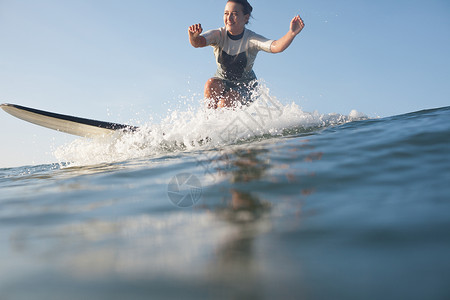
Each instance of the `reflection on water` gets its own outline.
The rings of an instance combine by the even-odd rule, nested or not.
[[[268,213],[270,209],[270,202],[261,200],[255,191],[248,191],[252,181],[256,181],[264,177],[267,170],[271,168],[270,160],[264,156],[268,152],[263,149],[255,149],[249,148],[247,149],[241,149],[226,153],[221,157],[222,162],[216,171],[223,176],[228,177],[232,185],[229,190],[229,194],[224,196],[227,202],[224,208],[220,208],[217,212],[220,216],[231,222],[250,222],[258,220],[264,213]],[[247,187],[245,190],[241,187]],[[245,182],[245,185],[240,184]]]
[[[245,149],[245,148],[226,153],[221,157],[222,161],[217,171],[223,176],[228,177],[232,186],[225,197],[226,201],[225,205],[216,209],[215,213],[223,220],[233,225],[231,232],[219,242],[216,251],[216,257],[210,261],[208,271],[218,278],[224,277],[229,282],[238,281],[244,287],[245,295],[254,297],[258,295],[257,290],[253,289],[251,283],[257,279],[262,267],[255,256],[255,239],[260,235],[270,230],[269,214],[271,205],[268,201],[261,200],[256,191],[250,191],[241,188],[241,182],[248,185],[252,182],[262,178],[271,166],[269,160],[264,156],[268,152],[262,149]]]
[[[256,244],[259,239],[269,233],[273,227],[271,215],[273,203],[263,198],[264,193],[258,190],[252,190],[253,182],[266,181],[276,188],[277,182],[286,185],[300,185],[301,192],[297,195],[290,196],[294,201],[313,193],[313,188],[301,188],[301,177],[306,174],[294,169],[290,170],[289,166],[274,165],[267,150],[258,148],[245,148],[222,153],[216,172],[228,179],[231,186],[223,197],[226,199],[225,205],[215,209],[215,213],[223,220],[230,223],[233,230],[219,242],[216,252],[216,258],[210,261],[208,271],[219,278],[226,277],[229,282],[239,282],[243,288],[243,295],[257,296],[260,289],[254,287],[266,275],[267,263],[259,258]],[[292,161],[301,157],[300,161],[311,162],[321,159],[322,154],[312,152],[303,145],[301,149],[294,148],[290,150],[288,154],[284,153],[281,155],[289,155]],[[281,177],[273,175],[273,170],[283,170]],[[304,154],[306,149],[309,154]],[[309,174],[305,176],[314,176]]]
[[[299,289],[300,284],[300,276],[302,268],[298,260],[294,265],[289,259],[289,255],[270,262],[272,255],[269,249],[275,246],[271,243],[262,246],[261,241],[271,234],[274,228],[273,218],[280,211],[273,212],[273,207],[278,202],[271,198],[265,199],[265,193],[261,190],[255,190],[251,187],[260,186],[253,183],[267,182],[267,188],[270,192],[270,186],[277,190],[279,195],[283,198],[279,185],[284,186],[290,209],[301,205],[300,201],[314,193],[314,187],[303,184],[304,177],[314,177],[313,173],[308,171],[305,167],[300,168],[273,162],[269,152],[261,148],[245,148],[222,153],[220,160],[215,170],[222,177],[228,178],[230,187],[223,196],[225,204],[213,210],[217,216],[231,225],[231,231],[218,242],[215,255],[210,261],[206,272],[235,288],[233,296],[239,298],[260,298],[265,296],[263,285],[268,286],[274,285],[278,288],[291,286]],[[279,154],[284,157],[288,156],[290,161],[297,161],[303,165],[320,160],[324,154],[317,152],[313,152],[313,148],[306,142],[299,147],[288,148],[290,150]],[[276,297],[301,295],[300,290],[291,295],[288,289],[284,291],[280,289]],[[298,227],[298,221],[293,224]],[[267,283],[267,277],[272,279]],[[272,256],[279,257],[280,253]],[[300,216],[295,215],[295,220]]]

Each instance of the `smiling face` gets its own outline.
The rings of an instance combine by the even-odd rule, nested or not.
[[[229,1],[225,6],[224,19],[224,23],[228,32],[233,35],[237,35],[241,34],[244,30],[246,24],[250,18],[250,14],[244,15],[244,9],[241,4]]]

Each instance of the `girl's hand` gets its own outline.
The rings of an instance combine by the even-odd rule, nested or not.
[[[294,35],[298,35],[302,30],[304,27],[305,26],[303,21],[298,14],[297,16],[292,19],[290,25],[290,30]]]
[[[203,30],[201,24],[197,24],[190,26],[188,29],[189,36],[189,40],[192,46],[196,48],[203,47],[207,46],[206,45],[206,39],[202,36],[199,35],[203,32]]]
[[[189,36],[194,39],[198,37],[203,31],[201,24],[197,24],[193,25],[188,28]]]

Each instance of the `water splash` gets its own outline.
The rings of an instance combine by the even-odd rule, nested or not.
[[[269,89],[261,83],[257,92],[257,99],[252,105],[231,109],[212,110],[201,107],[192,107],[181,110],[170,111],[166,117],[158,124],[147,123],[140,127],[138,131],[133,133],[119,133],[99,139],[92,139],[81,138],[57,148],[54,154],[60,162],[70,162],[71,166],[87,165],[103,163],[110,163],[180,151],[186,151],[216,148],[232,144],[250,142],[256,139],[260,139],[309,132],[319,129],[352,121],[368,118],[363,114],[353,110],[348,116],[337,114],[321,114],[317,112],[305,112],[295,103],[283,105],[274,97],[269,95]]]

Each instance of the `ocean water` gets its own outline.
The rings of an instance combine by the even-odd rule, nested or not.
[[[369,118],[353,110],[349,115],[306,113],[294,104],[282,105],[269,97],[261,102],[243,110],[210,112],[200,109],[177,110],[157,124],[146,124],[139,132],[96,140],[80,139],[55,149],[55,164],[0,169],[0,299],[366,299],[450,299],[450,107],[421,111],[385,118]]]

